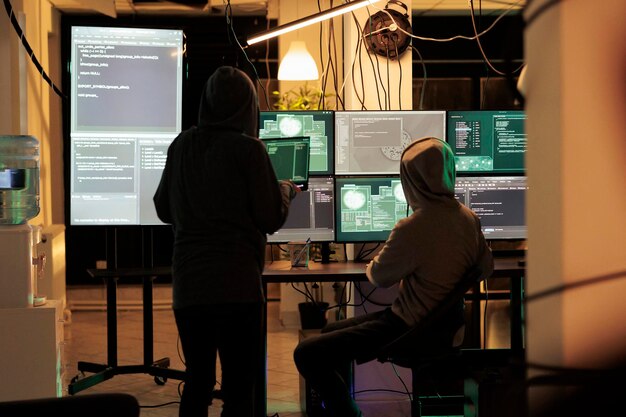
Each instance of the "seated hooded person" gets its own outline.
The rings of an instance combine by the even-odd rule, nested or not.
[[[475,213],[457,201],[454,194],[455,174],[454,155],[448,144],[437,138],[427,137],[414,142],[405,149],[401,157],[400,174],[404,194],[413,212],[395,225],[383,247],[367,266],[366,274],[369,281],[377,287],[398,286],[397,296],[391,306],[376,312],[334,322],[327,325],[319,336],[302,340],[294,351],[294,359],[299,372],[321,397],[330,416],[355,417],[363,415],[351,396],[349,384],[341,377],[341,370],[348,369],[353,360],[363,362],[375,359],[378,351],[417,324],[447,296],[470,270],[479,269],[485,278],[493,272],[493,258],[482,232],[479,219]],[[463,311],[459,309],[456,317],[447,317],[446,324],[449,344],[459,343],[458,335],[462,333]]]

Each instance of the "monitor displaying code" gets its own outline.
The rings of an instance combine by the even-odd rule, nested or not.
[[[464,173],[523,174],[525,169],[524,161],[527,137],[525,131],[526,116],[524,111],[518,110],[501,110],[493,111],[481,110],[479,111],[448,111],[447,116],[447,140],[454,152],[457,172]]]
[[[73,26],[71,32],[70,163],[70,225],[162,225],[156,214],[152,199],[158,185],[165,163],[168,147],[181,130],[182,109],[183,43],[183,30],[159,29]]]
[[[333,242],[335,233],[334,208],[334,177],[309,177],[308,189],[296,194],[290,205],[287,218],[281,229],[267,236],[268,242],[273,243],[286,243],[292,241],[307,241],[309,238],[311,242]]]
[[[528,187],[525,176],[508,176],[482,177],[457,177],[455,185],[455,194],[457,199],[475,212],[481,220],[481,226],[486,239],[491,240],[505,239],[518,240],[526,239],[527,229],[525,215],[525,198]]]

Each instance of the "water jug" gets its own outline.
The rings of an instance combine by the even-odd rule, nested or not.
[[[0,136],[0,225],[11,225],[24,224],[30,219],[34,218],[39,212],[39,143],[37,139],[31,136],[19,135],[17,136]]]

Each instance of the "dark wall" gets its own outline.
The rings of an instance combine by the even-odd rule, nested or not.
[[[449,42],[412,41],[423,59],[413,53],[413,73],[414,109],[422,102],[422,110],[439,109],[509,109],[520,108],[510,87],[512,81],[495,73],[485,65],[476,41],[456,40]],[[223,16],[201,17],[120,17],[116,19],[93,16],[62,16],[62,57],[64,64],[69,62],[69,33],[72,25],[129,26],[184,29],[187,47],[184,63],[186,69],[183,88],[183,130],[196,123],[200,93],[207,78],[219,66],[225,64],[238,66],[254,79],[256,75],[234,41]],[[67,285],[93,283],[85,269],[96,267],[96,260],[106,260],[109,267],[144,267],[169,265],[173,238],[171,228],[167,226],[131,226],[117,227],[71,226],[67,220],[66,241]],[[520,16],[507,16],[500,21],[489,34],[482,37],[483,49],[498,69],[509,72],[511,67],[517,68],[523,60],[522,20]],[[461,34],[468,36],[474,35],[469,16],[451,16],[429,17],[413,15],[413,34],[425,37],[446,38]],[[234,30],[240,37],[265,30],[268,22],[262,17],[236,17],[232,18]],[[260,79],[267,78],[265,44],[246,49]],[[271,79],[277,74],[277,44],[274,39],[270,44],[269,57]],[[69,102],[64,110],[64,142],[69,144]],[[478,32],[485,29],[494,21],[493,17],[477,17]],[[65,146],[65,186],[69,187],[69,146]],[[65,64],[64,84],[69,91],[69,73]],[[70,201],[66,201],[66,219],[68,219]]]

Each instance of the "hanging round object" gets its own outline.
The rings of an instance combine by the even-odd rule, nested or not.
[[[394,60],[404,53],[411,43],[411,39],[412,29],[409,18],[408,7],[403,3],[397,0],[389,0],[384,10],[379,11],[371,16],[365,23],[363,27],[363,37],[368,51]],[[402,12],[390,7],[391,4],[403,10]]]

